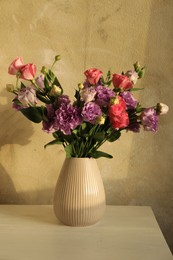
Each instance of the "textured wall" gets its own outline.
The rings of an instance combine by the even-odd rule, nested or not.
[[[65,0],[22,0],[0,0],[0,6],[1,13],[0,20],[0,65],[1,69],[0,86],[0,203],[48,204],[52,202],[52,196],[57,177],[65,156],[64,150],[60,146],[48,147],[45,151],[42,146],[51,140],[51,136],[41,131],[41,125],[33,124],[11,108],[11,94],[5,91],[5,83],[14,83],[14,78],[7,74],[7,68],[12,59],[18,56],[23,56],[25,63],[34,62],[39,69],[43,64],[49,66],[57,53],[62,55],[62,59],[55,68],[61,82],[65,89],[71,96],[76,85],[84,79],[83,72],[86,68],[97,67],[105,71],[111,67],[113,72],[119,73],[123,70],[130,69],[133,63],[137,60],[146,65],[147,71],[145,78],[138,83],[138,87],[144,87],[145,91],[136,93],[142,104],[149,106],[161,101],[169,105],[170,111],[168,115],[160,118],[160,128],[157,134],[142,132],[140,134],[124,133],[119,141],[113,144],[105,144],[103,149],[114,156],[113,160],[99,159],[98,162],[105,186],[108,204],[139,205],[151,205],[167,241],[173,251],[173,139],[172,104],[173,94],[171,90],[173,79],[173,0],[101,0]]]

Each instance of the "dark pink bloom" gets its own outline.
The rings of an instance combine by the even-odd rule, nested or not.
[[[100,70],[95,68],[91,68],[91,69],[85,71],[84,73],[87,78],[88,82],[92,85],[93,85],[97,84],[99,80],[103,74],[101,70],[100,72]]]
[[[126,111],[126,104],[122,97],[118,96],[117,97],[117,102],[115,102],[115,104],[109,106],[109,108],[108,113],[111,124],[113,128],[116,128],[121,129],[127,127],[129,124],[129,120],[128,113]]]
[[[128,90],[132,88],[133,87],[133,83],[132,82],[129,78],[128,76],[120,74],[113,74],[113,79],[112,77],[113,84],[115,88],[120,88],[125,91],[126,90]]]

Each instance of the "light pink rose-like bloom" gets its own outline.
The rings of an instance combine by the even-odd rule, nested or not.
[[[20,78],[27,80],[31,80],[34,79],[36,72],[36,66],[33,64],[27,64],[23,66],[20,71],[21,73]]]
[[[16,58],[10,65],[8,69],[8,73],[12,75],[16,75],[24,65],[23,63],[23,59],[19,57],[20,58]]]
[[[95,68],[91,68],[91,69],[85,71],[84,73],[87,78],[88,82],[92,85],[93,85],[97,84],[99,80],[103,74],[102,71],[98,70],[100,69]]]
[[[125,92],[125,90],[129,90],[129,89],[133,88],[133,84],[131,80],[130,80],[128,76],[120,74],[113,74],[113,79],[112,77],[113,84],[115,88],[122,88]]]
[[[130,70],[126,72],[125,75],[129,77],[129,79],[134,83],[132,84],[136,84],[138,79],[138,73],[134,70]]]
[[[31,106],[35,106],[37,103],[36,91],[31,87],[25,87],[27,88],[22,88],[19,92],[17,98],[21,103],[22,104],[22,108],[26,108],[30,106],[31,104]]]
[[[87,87],[89,88],[83,88],[80,92],[81,100],[85,102],[86,103],[93,101],[95,96],[97,92],[96,92],[95,88],[91,87]]]

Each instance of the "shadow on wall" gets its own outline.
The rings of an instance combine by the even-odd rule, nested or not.
[[[14,98],[13,94],[8,93],[5,88],[0,94],[0,97],[5,100],[4,105],[2,101],[0,105],[1,106],[0,113],[0,149],[2,148],[1,147],[7,144],[15,144],[24,145],[28,144],[33,133],[33,130],[32,123],[25,119],[20,112],[16,113],[16,112],[12,107],[12,98]]]
[[[16,192],[15,187],[12,180],[2,165],[0,165],[0,204],[33,204],[31,205],[38,204],[52,204],[53,196],[54,189],[39,190],[22,192]]]

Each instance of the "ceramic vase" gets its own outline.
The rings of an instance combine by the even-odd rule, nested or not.
[[[104,213],[105,207],[105,192],[102,179],[100,173],[96,160],[92,158],[66,158],[62,167],[55,189],[53,202],[54,212],[56,216],[63,224],[71,226],[87,226],[92,225],[99,221],[102,217]]]

